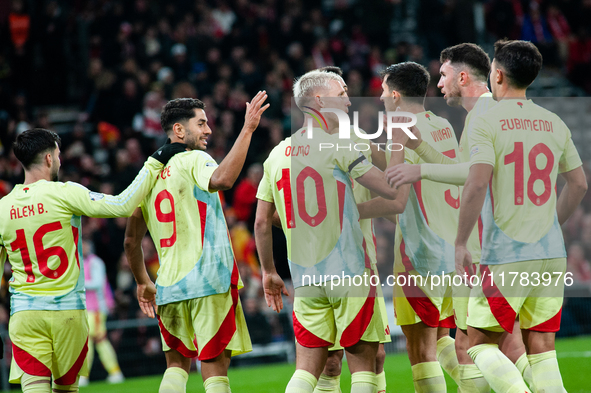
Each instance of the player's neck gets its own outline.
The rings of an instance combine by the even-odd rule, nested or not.
[[[30,170],[25,170],[25,179],[23,184],[26,185],[35,183],[41,180],[51,181],[51,177],[49,171],[50,170],[47,170],[35,168]]]
[[[424,105],[416,103],[401,103],[399,107],[401,111],[416,114],[427,111],[426,110],[424,106]]]
[[[479,98],[484,94],[489,92],[487,85],[483,83],[478,83],[480,84],[475,84],[465,89],[462,93],[462,105],[467,112],[470,112],[474,107]]]
[[[325,127],[323,124],[321,127],[322,130],[328,134],[332,134],[340,132],[339,131],[339,123],[337,122],[333,124],[332,120],[327,118],[326,123],[327,128],[325,131]],[[307,129],[312,123],[312,127],[313,129],[313,125],[316,120],[309,115],[306,114],[303,123],[302,128]]]
[[[518,99],[525,100],[526,98],[526,89],[517,89],[509,87],[504,88],[506,89],[500,89],[500,91],[497,91],[495,97],[496,101],[506,100],[511,99]]]

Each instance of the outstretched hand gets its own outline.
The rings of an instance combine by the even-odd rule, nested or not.
[[[267,305],[277,312],[279,312],[283,309],[282,293],[287,296],[289,296],[289,294],[282,279],[276,272],[272,273],[267,273],[263,272],[263,276],[262,280],[265,298]]]
[[[151,318],[155,318],[155,309],[157,312],[157,306],[155,302],[156,288],[154,284],[151,281],[147,284],[137,284],[137,296],[140,308],[144,314]]]
[[[269,108],[270,104],[263,105],[268,96],[267,97],[266,91],[260,91],[251,101],[246,103],[246,113],[245,118],[244,129],[250,132],[254,132],[258,126],[262,115],[265,110]]]

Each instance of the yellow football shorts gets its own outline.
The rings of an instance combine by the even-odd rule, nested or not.
[[[394,280],[394,308],[397,325],[411,325],[422,322],[431,327],[439,327],[454,328],[452,292],[451,280],[453,273],[445,275],[443,280],[440,275],[435,277],[431,276],[427,277],[422,276],[414,269],[410,260],[404,252],[404,247],[395,249]]]
[[[158,318],[164,352],[174,349],[187,358],[198,357],[199,360],[209,360],[218,356],[225,350],[231,350],[233,356],[251,351],[252,347],[236,285],[232,284],[230,290],[223,294],[217,294],[158,306]]]
[[[381,285],[381,283],[377,286],[376,291],[377,294],[376,299],[380,312],[382,322],[382,326],[384,333],[384,339],[379,341],[381,343],[386,343],[391,342],[390,330],[387,311]],[[333,351],[345,349],[340,345],[340,340],[342,335],[342,331],[338,331],[335,342],[329,349],[329,351]],[[374,271],[378,272],[377,269],[374,265]]]
[[[566,258],[548,259],[517,262],[498,265],[481,265],[481,285],[473,288],[472,295],[469,301],[467,324],[473,327],[499,332],[503,331],[512,332],[515,320],[518,314],[521,329],[543,332],[557,332],[560,328],[560,323],[563,300],[564,287],[569,277],[565,276],[566,264]]]
[[[331,282],[316,286],[304,286],[295,289],[293,319],[295,336],[298,343],[305,347],[330,347],[336,344],[344,348],[351,347],[360,341],[375,342],[386,342],[386,331],[380,309],[377,292],[378,286],[374,280],[370,279],[372,270],[366,267],[364,274],[351,279],[351,284],[346,277],[346,285],[335,285],[331,287]]]
[[[12,342],[13,356],[11,365],[9,383],[19,383],[24,373],[35,376],[49,377],[53,375],[54,383],[61,385],[71,385],[76,382],[78,376],[88,376],[88,366],[86,360],[88,349],[88,324],[85,310],[66,310],[62,311],[20,311],[11,316],[9,324],[9,335]]]

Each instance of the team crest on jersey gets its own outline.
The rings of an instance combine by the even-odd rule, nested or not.
[[[95,192],[90,191],[92,192],[89,192],[89,197],[91,200],[92,201],[96,201],[100,200],[104,198],[104,194]]]

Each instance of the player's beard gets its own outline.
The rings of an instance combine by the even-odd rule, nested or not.
[[[462,105],[461,104],[461,93],[459,87],[455,84],[453,84],[451,90],[446,94],[447,98],[446,99],[447,105],[453,107]]]

